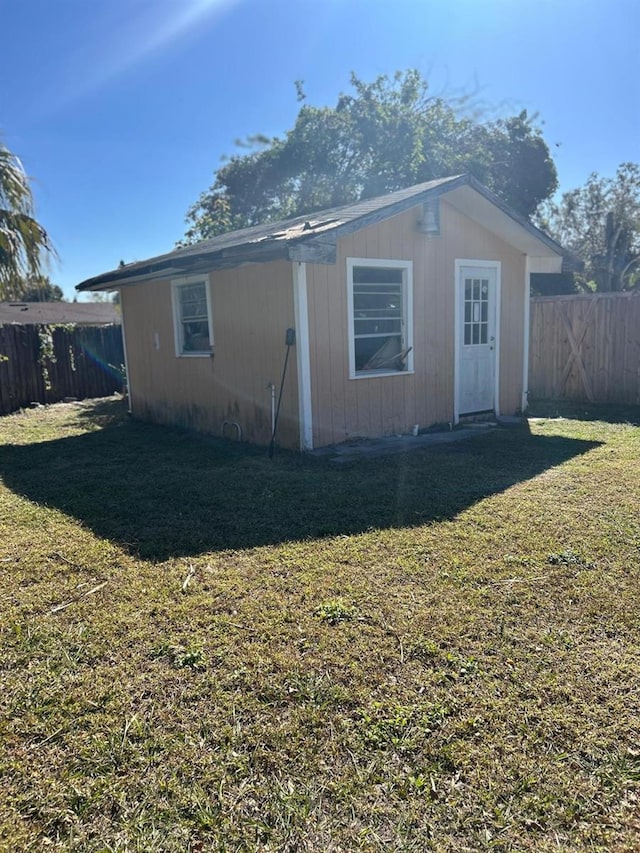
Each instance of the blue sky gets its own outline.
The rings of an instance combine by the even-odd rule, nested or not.
[[[291,127],[298,109],[293,81],[302,78],[309,103],[334,105],[339,92],[347,89],[351,70],[365,80],[413,66],[421,70],[437,94],[477,91],[476,100],[490,118],[525,109],[538,113],[565,191],[582,183],[592,171],[611,176],[620,162],[640,159],[640,4],[635,0],[311,0],[0,0],[3,54],[0,66],[0,129],[9,148],[19,155],[32,179],[38,215],[55,242],[61,259],[50,275],[72,299],[76,282],[127,262],[168,251],[183,234],[186,209],[210,183],[223,155],[233,153],[235,140],[257,132],[276,136]]]

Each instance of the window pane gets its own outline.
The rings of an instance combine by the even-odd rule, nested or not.
[[[196,282],[192,284],[180,285],[178,289],[178,296],[181,330],[181,346],[183,352],[207,352],[211,350],[209,322],[205,282]]]
[[[487,333],[487,324],[483,322],[480,326],[480,344],[486,344],[488,340]]]
[[[474,324],[472,328],[473,329],[472,342],[474,344],[478,344],[479,342],[479,328],[477,324]]]
[[[199,282],[193,284],[181,286],[179,290],[181,315],[182,320],[194,318],[206,319],[207,315],[206,292],[205,282]]]
[[[465,345],[470,345],[471,343],[471,324],[467,323],[465,324],[464,341]]]
[[[389,285],[373,285],[354,285],[354,307],[356,311],[376,311],[387,314],[392,313],[399,314],[401,310],[402,292],[401,286]]]
[[[355,365],[357,371],[378,370],[391,370],[400,371],[406,369],[406,355],[404,355],[400,336],[359,338],[355,340]]]
[[[401,321],[389,319],[384,320],[378,319],[372,320],[356,318],[354,322],[355,337],[365,336],[397,334],[401,334]]]
[[[392,267],[374,267],[358,266],[353,268],[353,330],[355,371],[360,372],[381,370],[398,371],[407,369],[404,337],[405,303],[405,269]]]
[[[369,267],[357,266],[353,268],[353,285],[363,283],[395,283],[402,284],[404,271],[403,268]]]

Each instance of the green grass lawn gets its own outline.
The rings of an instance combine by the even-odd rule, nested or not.
[[[501,430],[447,446],[341,466],[280,451],[271,462],[265,451],[129,421],[119,401],[94,401],[23,412],[0,420],[0,851],[25,851],[382,851],[638,851],[640,840],[640,429],[634,424],[594,418],[591,413],[531,420],[530,430]]]

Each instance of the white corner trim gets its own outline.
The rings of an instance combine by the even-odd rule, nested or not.
[[[293,288],[296,340],[296,348],[298,385],[300,450],[307,451],[313,449],[313,433],[311,383],[308,302],[306,267],[305,262],[293,261]]]
[[[458,425],[460,416],[459,411],[460,383],[460,352],[461,330],[461,315],[462,309],[460,295],[460,271],[463,264],[461,260],[455,259],[454,264],[454,386],[453,391],[454,395],[453,406],[453,424]]]
[[[530,257],[526,254],[525,259],[524,306],[524,327],[523,350],[523,369],[522,402],[521,408],[523,414],[527,411],[528,405],[528,394],[530,338],[530,282],[531,264]]]
[[[117,292],[119,296],[119,301],[121,316],[121,333],[122,337],[125,366],[127,389],[127,405],[129,414],[132,414],[132,399],[131,382],[128,359],[125,326],[126,328],[122,289],[118,287]]]
[[[501,273],[502,265],[500,261],[495,262],[496,276],[496,305],[495,328],[495,403],[494,405],[496,417],[500,417],[501,413],[500,404],[500,390],[501,392],[500,377],[501,349],[501,310],[502,304],[501,281]]]

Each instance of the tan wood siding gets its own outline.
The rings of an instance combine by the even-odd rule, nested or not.
[[[337,265],[311,264],[307,267],[314,447],[362,436],[370,437],[407,432],[415,422],[423,427],[440,422],[450,422],[454,415],[454,363],[455,259],[495,260],[501,262],[500,384],[499,397],[502,413],[515,413],[521,406],[525,284],[525,256],[443,201],[441,205],[441,236],[429,238],[417,230],[420,208],[413,209],[339,240]],[[350,257],[413,261],[413,374],[349,379],[346,259]]]
[[[279,391],[285,354],[285,330],[294,326],[292,265],[281,261],[265,264],[244,266],[210,273],[215,357],[175,357],[171,286],[169,281],[152,282],[121,289],[131,379],[133,415],[144,419],[188,427],[220,435],[224,420],[239,422],[246,440],[260,444],[269,443],[271,424],[271,398],[267,383],[273,381]],[[299,448],[297,374],[295,353],[292,349],[288,364],[278,428],[278,443],[285,447]],[[155,347],[156,334],[160,348]]]

